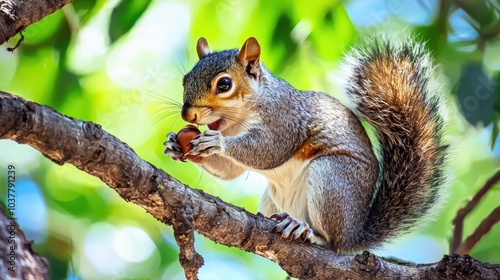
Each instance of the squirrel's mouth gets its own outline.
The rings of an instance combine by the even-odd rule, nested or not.
[[[207,125],[210,130],[218,130],[221,125],[221,124],[223,120],[222,118],[214,122]]]

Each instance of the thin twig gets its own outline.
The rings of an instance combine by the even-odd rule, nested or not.
[[[500,34],[500,20],[496,20],[496,21],[487,26],[482,30],[480,35],[486,40],[489,40],[495,37],[499,34]]]
[[[76,34],[80,29],[80,21],[81,21],[77,13],[74,8],[73,4],[68,4],[61,9],[63,12],[69,27],[73,36],[77,35]]]
[[[450,10],[450,0],[443,0],[441,1],[440,2],[438,15],[437,22],[437,29],[439,36],[439,40],[441,41],[446,40],[446,35],[447,37],[449,23],[448,18]]]
[[[478,205],[482,198],[496,183],[500,181],[500,170],[490,177],[484,185],[463,208],[459,209],[453,223],[455,227],[454,229],[452,241],[450,245],[450,254],[455,253],[460,246],[462,238],[463,230],[463,226],[464,218]]]
[[[484,235],[488,233],[491,229],[500,219],[500,206],[498,206],[484,219],[471,235],[469,235],[461,245],[457,248],[456,253],[462,255],[469,254],[472,249],[480,240]]]
[[[20,34],[20,39],[19,39],[14,47],[9,47],[6,49],[8,52],[12,52],[17,49],[24,40],[24,36],[22,32],[22,31],[18,34]]]

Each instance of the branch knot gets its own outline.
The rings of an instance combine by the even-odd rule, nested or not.
[[[364,271],[375,272],[380,269],[380,263],[378,257],[373,254],[367,251],[364,251],[364,252],[355,256],[354,258],[359,264],[360,269]]]

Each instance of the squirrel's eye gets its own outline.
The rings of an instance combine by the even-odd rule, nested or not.
[[[230,90],[232,86],[232,81],[231,79],[227,77],[222,77],[224,78],[219,79],[217,83],[217,92],[215,93],[222,93],[226,92]]]

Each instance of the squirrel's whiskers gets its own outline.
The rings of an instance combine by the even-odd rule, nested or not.
[[[183,78],[184,94],[181,115],[184,120],[196,124],[208,124],[209,129],[194,138],[188,157],[212,175],[227,180],[234,179],[249,170],[257,172],[266,177],[268,184],[260,203],[259,211],[279,222],[274,229],[284,238],[301,239],[344,252],[358,251],[372,248],[416,226],[417,222],[429,214],[440,199],[446,184],[446,167],[449,146],[443,136],[445,116],[440,95],[444,92],[434,81],[435,72],[429,55],[421,44],[408,38],[383,37],[379,40],[371,40],[365,49],[351,51],[344,59],[344,74],[340,82],[346,97],[344,104],[335,98],[321,92],[297,90],[283,80],[274,76],[260,60],[261,47],[253,36],[239,49],[211,52],[205,38],[199,38],[196,50],[200,60]],[[164,142],[166,154],[177,160],[182,159],[176,137],[170,137]],[[366,120],[376,131],[378,139],[375,149],[359,119]]]

